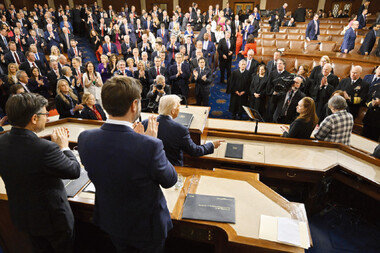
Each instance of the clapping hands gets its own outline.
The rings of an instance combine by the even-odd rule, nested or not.
[[[136,122],[133,124],[133,128],[136,133],[147,135],[153,137],[157,137],[159,121],[158,123],[156,117],[152,115],[153,116],[149,116],[148,121],[148,125],[146,130],[144,133],[144,127],[141,122]]]

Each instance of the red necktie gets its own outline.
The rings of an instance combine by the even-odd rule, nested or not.
[[[102,29],[101,34],[102,38],[104,35],[103,26],[102,24]]]
[[[209,41],[211,41],[211,33],[209,31],[208,35],[209,33]]]
[[[74,50],[75,56],[77,56],[77,49],[75,47]]]
[[[111,47],[109,43],[108,46],[108,51],[111,52]]]
[[[157,67],[157,75],[160,75],[159,71],[159,67]]]
[[[20,65],[20,61],[18,56],[16,52],[14,52],[14,56],[18,65]]]
[[[93,22],[91,22],[92,28],[94,30]]]
[[[22,46],[20,37],[19,36],[18,40],[20,47],[21,51],[23,51],[23,47]]]

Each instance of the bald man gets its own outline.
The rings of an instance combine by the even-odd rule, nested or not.
[[[348,105],[349,112],[354,116],[355,119],[358,114],[361,105],[365,106],[365,101],[366,103],[367,96],[369,89],[369,84],[363,81],[360,77],[362,73],[362,66],[353,66],[350,73],[350,77],[341,80],[339,84],[335,90],[341,90],[345,92],[344,97]]]
[[[352,50],[353,50],[355,46],[356,34],[355,30],[358,29],[359,25],[359,23],[358,21],[354,21],[352,24],[351,28],[348,29],[345,34],[343,42],[341,46],[341,52],[344,53],[348,53]]]

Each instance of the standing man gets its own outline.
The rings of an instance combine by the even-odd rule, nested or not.
[[[195,91],[197,103],[197,105],[208,106],[209,106],[209,102],[210,90],[213,79],[212,76],[212,72],[210,68],[206,68],[206,61],[204,57],[201,57],[198,61],[198,65],[199,67],[193,70],[193,73],[192,82],[195,82]]]
[[[234,119],[241,119],[243,111],[242,105],[247,105],[248,101],[248,94],[251,81],[251,77],[246,69],[246,64],[247,66],[246,60],[242,59],[239,63],[239,69],[234,70],[228,83],[226,93],[231,94],[229,110],[232,114]]]
[[[306,40],[308,41],[313,40],[317,40],[320,33],[320,23],[318,19],[319,19],[319,15],[317,14],[315,14],[313,20],[310,21],[307,26],[306,31]]]
[[[293,19],[294,17],[295,22],[305,22],[306,13],[306,9],[302,7],[302,5],[303,4],[299,3],[297,10],[296,9],[293,15]]]
[[[148,128],[145,132],[142,124],[133,124],[140,117],[141,107],[141,84],[135,79],[129,77],[115,76],[108,80],[102,87],[102,103],[109,116],[106,122],[101,128],[82,132],[78,139],[78,148],[81,160],[88,174],[96,189],[96,199],[94,215],[94,222],[109,235],[118,252],[162,252],[167,234],[172,227],[172,223],[165,199],[160,187],[168,188],[173,186],[177,181],[177,173],[166,157],[162,141],[156,138],[158,125],[154,117],[149,118]]]
[[[233,40],[231,40],[231,32],[227,31],[225,33],[225,38],[221,39],[219,43],[217,51],[218,51],[219,59],[219,66],[221,74],[221,78],[219,82],[224,83],[225,73],[227,70],[227,81],[229,80],[231,73],[231,68],[233,52],[235,51],[235,44]]]
[[[183,96],[187,99],[189,91],[189,87],[190,69],[190,65],[183,61],[183,56],[180,52],[175,55],[175,64],[171,65],[169,69],[169,76],[170,80],[172,83],[172,93],[184,95]]]
[[[35,134],[44,130],[48,114],[46,108],[48,101],[40,95],[28,93],[13,95],[7,102],[6,107],[8,119],[12,126],[11,131],[0,136],[0,158],[1,162],[0,175],[4,181],[8,197],[10,213],[13,224],[20,230],[28,234],[35,252],[73,252],[74,230],[74,218],[67,198],[67,194],[61,179],[77,179],[80,174],[80,165],[68,147],[68,134],[64,128],[57,128],[53,130],[50,141],[40,138]]]
[[[355,45],[356,35],[356,31],[354,30],[358,29],[359,25],[359,23],[358,21],[354,21],[352,24],[352,25],[345,33],[344,37],[343,42],[340,48],[342,53],[348,53],[352,50],[354,49]]]
[[[368,33],[367,33],[363,42],[359,50],[359,53],[363,55],[369,55],[371,52],[373,48],[376,41],[376,34],[377,32],[380,28],[380,23],[378,23],[372,28],[374,29],[370,29]]]

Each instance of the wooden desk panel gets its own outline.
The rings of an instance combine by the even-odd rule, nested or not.
[[[226,131],[242,133],[253,134],[255,127],[255,122],[249,121],[226,120],[209,118],[207,122],[207,128],[210,130]],[[376,142],[356,134],[351,134],[351,146],[367,153],[372,154],[375,148],[379,143]],[[259,122],[258,127],[258,134],[262,134],[279,136],[283,134],[280,128],[281,124],[269,123],[265,123]]]

